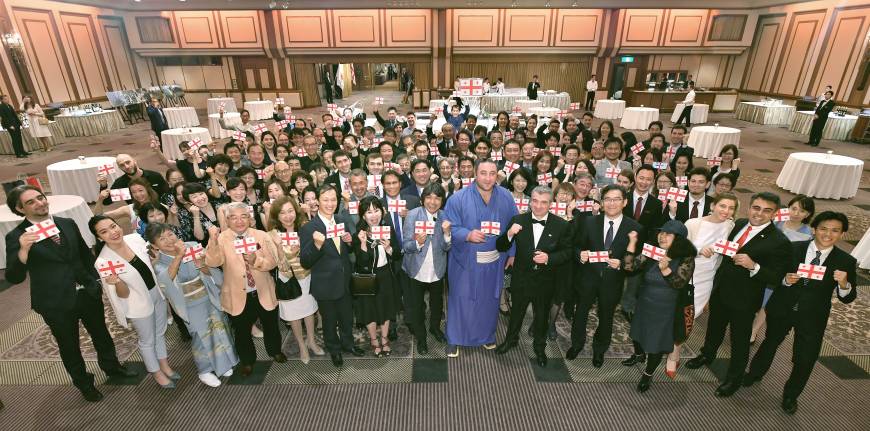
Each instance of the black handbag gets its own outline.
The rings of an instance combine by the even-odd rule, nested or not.
[[[378,253],[376,247],[373,251],[373,260],[371,266],[371,274],[353,272],[351,280],[351,294],[355,296],[373,296],[377,294],[378,290],[378,286],[376,276],[374,272],[377,261]]]
[[[302,294],[302,289],[296,277],[291,264],[290,266],[290,270],[293,277],[286,281],[282,281],[278,275],[278,268],[276,267],[274,271],[275,289],[276,298],[279,300],[287,301],[299,298]]]

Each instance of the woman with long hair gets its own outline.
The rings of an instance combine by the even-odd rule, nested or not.
[[[139,211],[141,207],[147,203],[151,203],[155,205],[162,205],[157,194],[152,188],[148,180],[143,177],[139,178],[135,178],[129,182],[128,187],[132,203],[126,205],[109,211],[104,211],[103,201],[109,197],[111,192],[109,189],[102,190],[93,211],[95,215],[103,214],[114,219],[121,217],[125,217],[129,218],[132,231],[137,233],[144,222],[139,217]]]
[[[23,96],[23,98],[20,110],[24,112],[28,119],[29,125],[29,131],[32,137],[40,142],[45,152],[54,150],[50,143],[52,134],[49,128],[49,122],[41,106],[33,101],[30,95]]]

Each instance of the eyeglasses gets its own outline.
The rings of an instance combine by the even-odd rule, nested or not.
[[[622,198],[605,198],[601,200],[606,203],[619,203],[624,201],[624,199]]]

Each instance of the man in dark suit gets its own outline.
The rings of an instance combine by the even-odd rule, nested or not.
[[[8,131],[10,135],[14,152],[17,158],[24,158],[31,154],[24,150],[21,133],[21,121],[12,105],[10,104],[8,95],[0,95],[0,123],[4,129]]]
[[[604,354],[611,343],[613,320],[616,305],[620,302],[625,276],[621,261],[625,254],[628,243],[628,233],[634,231],[642,235],[643,229],[640,224],[630,218],[624,216],[622,212],[628,202],[628,192],[618,185],[608,185],[601,191],[602,214],[591,217],[580,217],[577,222],[575,247],[579,254],[582,274],[579,290],[579,300],[573,323],[571,336],[572,346],[566,353],[566,358],[573,361],[583,349],[586,339],[586,329],[589,311],[593,304],[597,302],[598,325],[593,340],[593,367],[600,368],[603,364]],[[589,263],[589,252],[609,251],[609,258],[607,262],[597,263]]]
[[[815,147],[819,145],[825,125],[828,119],[829,114],[833,110],[835,103],[833,99],[833,92],[829,90],[824,93],[824,98],[818,102],[815,109],[811,128],[810,132],[810,136],[808,144]]]
[[[685,136],[687,132],[687,128],[680,124],[676,124],[671,128],[669,146],[664,149],[665,154],[673,148],[674,155],[668,160],[662,160],[669,163],[682,154],[686,154],[691,161],[694,156],[694,148],[687,145],[685,141]]]
[[[403,188],[400,194],[408,195],[412,195],[420,198],[423,190],[431,181],[432,172],[429,161],[420,159],[417,159],[411,163],[410,168],[411,172],[412,184]]]
[[[851,303],[857,297],[856,268],[856,259],[835,245],[848,230],[848,220],[845,214],[829,211],[817,215],[811,223],[814,236],[812,240],[792,243],[792,257],[781,285],[774,292],[767,305],[767,328],[764,340],[752,360],[749,371],[743,380],[743,386],[750,386],[763,377],[771,365],[778,347],[793,327],[794,337],[791,373],[784,387],[781,406],[786,413],[793,414],[797,409],[797,399],[805,387],[821,349],[831,307],[831,295],[835,290],[837,299],[846,304]],[[823,278],[819,280],[798,277],[797,270],[800,264],[820,265],[825,267]]]
[[[149,105],[146,110],[151,124],[151,129],[157,137],[161,145],[161,152],[162,150],[162,132],[169,129],[169,125],[162,106],[157,98],[152,97]]]
[[[325,179],[325,183],[333,185],[339,193],[340,196],[346,193],[351,193],[350,182],[350,175],[352,168],[352,163],[350,155],[343,150],[336,150],[333,155],[333,159],[337,169],[336,172],[330,175]]]
[[[507,332],[503,341],[496,349],[496,354],[504,354],[518,344],[518,335],[529,304],[533,306],[533,348],[538,366],[545,367],[548,361],[545,354],[548,320],[556,278],[556,270],[563,264],[570,260],[572,253],[571,225],[563,219],[549,214],[550,204],[553,200],[552,190],[544,186],[539,186],[532,190],[530,206],[531,211],[513,216],[510,227],[496,240],[496,247],[499,252],[506,252],[515,244],[515,253],[510,291],[512,306]]]
[[[739,389],[748,362],[752,324],[754,317],[762,302],[764,291],[767,286],[780,284],[791,261],[791,244],[782,232],[770,221],[781,206],[778,195],[763,191],[752,196],[748,212],[748,219],[738,219],[727,239],[738,242],[738,253],[731,257],[724,256],[714,277],[713,288],[709,307],[710,311],[704,346],[698,356],[687,362],[686,367],[693,370],[712,363],[725,336],[726,328],[730,325],[730,337],[731,353],[727,377],[714,393],[718,397],[729,397]]]
[[[538,91],[540,87],[539,79],[537,75],[533,75],[533,80],[527,84],[527,98],[530,100],[537,100]]]
[[[81,236],[79,229],[73,220],[60,217],[50,217],[48,199],[38,188],[27,185],[16,187],[7,196],[8,207],[16,214],[25,218],[18,226],[6,235],[6,280],[13,284],[21,283],[30,275],[31,307],[41,315],[56,340],[63,365],[73,382],[85,399],[91,402],[100,401],[104,396],[94,387],[94,376],[86,370],[79,343],[79,320],[91,336],[100,368],[110,377],[129,377],[137,375],[119,363],[111,336],[106,326],[99,277],[94,267],[95,258]],[[55,236],[39,240],[37,234],[26,232],[27,227],[52,219],[60,232]]]
[[[698,167],[692,169],[688,174],[688,194],[686,198],[683,202],[677,202],[674,198],[668,202],[670,219],[680,220],[683,224],[689,219],[703,217],[709,214],[712,200],[706,193],[709,182],[710,173],[706,167]]]
[[[662,215],[663,211],[662,202],[655,196],[651,194],[652,187],[655,180],[655,169],[649,165],[642,165],[635,174],[635,186],[629,194],[629,203],[623,210],[623,215],[637,221],[643,228],[647,234],[646,242],[652,243],[653,237],[664,222]],[[628,276],[621,303],[622,312],[630,322],[635,310],[638,289],[643,278],[643,273]]]
[[[300,230],[300,264],[311,271],[310,291],[317,301],[323,321],[322,327],[326,346],[335,367],[341,367],[343,363],[342,351],[351,353],[355,356],[363,356],[364,352],[354,344],[352,331],[354,318],[352,300],[349,288],[353,269],[350,260],[351,249],[350,245],[354,227],[347,221],[334,215],[338,205],[338,192],[333,186],[325,184],[317,189],[318,214]],[[327,238],[328,230],[333,230],[339,223],[344,223],[345,233],[339,237]],[[339,333],[335,332],[338,325]]]
[[[392,170],[388,170],[382,176],[381,180],[384,192],[384,195],[381,199],[382,204],[387,210],[387,216],[391,230],[396,233],[399,243],[403,242],[402,230],[404,225],[404,220],[409,210],[411,210],[420,206],[420,198],[413,194],[405,194],[401,193],[401,183],[400,174]],[[398,294],[397,303],[402,303],[403,294],[408,288],[410,280],[407,274],[403,271],[399,265],[393,265],[398,287],[395,292]],[[388,335],[390,341],[397,339],[397,329],[395,324],[391,324]],[[405,206],[397,208],[397,201],[405,200]],[[392,210],[396,207],[398,211]]]

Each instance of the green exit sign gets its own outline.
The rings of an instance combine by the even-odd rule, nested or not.
[[[634,57],[632,56],[621,56],[620,58],[620,62],[625,63],[633,63],[634,61]]]

